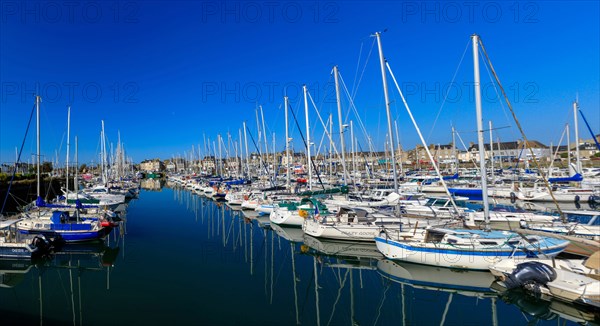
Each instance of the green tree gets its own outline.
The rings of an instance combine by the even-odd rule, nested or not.
[[[52,162],[43,162],[41,168],[41,172],[44,173],[48,173],[52,172],[53,168]]]

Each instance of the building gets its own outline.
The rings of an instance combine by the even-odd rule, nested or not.
[[[162,172],[165,170],[165,166],[163,162],[160,159],[156,158],[157,159],[145,160],[140,163],[140,170],[144,172]]]

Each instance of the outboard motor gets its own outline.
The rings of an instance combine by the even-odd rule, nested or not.
[[[557,277],[557,273],[551,266],[538,262],[523,262],[525,263],[518,264],[516,268],[509,276],[508,274],[504,282],[508,290],[519,287],[524,287],[533,283],[544,285],[555,280]]]

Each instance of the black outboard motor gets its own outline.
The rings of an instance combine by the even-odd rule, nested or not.
[[[544,285],[555,280],[557,277],[557,273],[551,266],[538,262],[523,262],[525,263],[518,264],[516,268],[509,276],[508,274],[504,282],[508,290],[519,287],[524,287],[531,283]]]

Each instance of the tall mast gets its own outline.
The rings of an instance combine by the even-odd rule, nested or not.
[[[41,154],[40,131],[40,106],[41,98],[38,94],[36,97],[36,115],[37,121],[36,125],[37,133],[37,156],[36,160],[37,164],[37,200],[40,201],[41,199],[41,168],[40,170],[41,165],[40,158]]]
[[[570,171],[572,167],[571,156],[571,151],[570,136],[569,125],[567,122],[566,127],[567,145],[567,155],[569,171]]]
[[[332,120],[333,118],[331,113],[329,116],[329,143],[329,175],[331,179],[333,176],[333,154],[332,156],[333,150],[333,140],[331,136],[332,134],[333,126],[333,122]],[[336,170],[337,172],[337,167]]]
[[[394,124],[396,137],[397,144],[399,152],[399,164],[400,172],[399,170],[400,175],[404,176],[403,169],[403,162],[402,164],[403,158],[403,152],[402,147],[399,136],[397,120],[394,120]]]
[[[490,164],[491,176],[493,179],[494,175],[494,156],[493,141],[492,126],[492,122],[490,119],[489,123],[489,127],[490,143]]]
[[[577,169],[576,173],[581,173],[582,169],[580,157],[579,135],[578,132],[578,118],[577,111],[578,105],[577,101],[573,101],[574,126],[576,151],[576,169]]]
[[[375,35],[377,38],[379,53],[381,69],[383,86],[384,92],[384,97],[386,108],[388,131],[388,136],[390,147],[392,163],[393,174],[394,180],[394,189],[397,194],[399,192],[398,185],[398,180],[396,170],[395,149],[393,136],[392,129],[391,116],[389,96],[388,92],[387,83],[387,79],[385,69],[385,61],[383,53],[381,41],[379,32],[375,33]]]
[[[476,110],[477,128],[477,133],[479,153],[480,163],[482,194],[484,212],[485,226],[486,230],[489,230],[489,211],[487,187],[487,183],[485,161],[484,139],[483,132],[483,126],[481,98],[480,84],[479,65],[478,49],[479,37],[475,33],[472,37],[474,73],[474,86]]]
[[[286,162],[286,188],[289,189],[290,187],[290,163],[289,142],[290,142],[288,126],[288,97],[284,95],[284,105],[285,127],[285,140]]]
[[[267,161],[267,175],[268,173],[268,155],[269,155],[267,138],[265,124],[264,115],[262,105],[259,106],[259,107],[261,115],[262,125],[262,130],[264,143],[265,149],[265,157],[264,159],[266,163]],[[260,138],[258,142],[260,143]]]
[[[353,129],[353,122],[354,121],[350,120],[350,125],[351,145],[352,156],[353,170],[353,175],[356,175],[357,171],[356,160],[355,141]],[[353,179],[355,180],[355,176]]]
[[[67,151],[66,162],[66,195],[68,198],[69,188],[69,166],[70,146],[70,112],[71,108],[69,105],[68,107],[67,129],[67,146],[66,153]]]
[[[223,169],[222,152],[221,145],[222,139],[220,134],[218,134],[218,140],[217,138],[218,148],[219,162],[220,174],[221,178],[223,175]]]
[[[339,76],[338,67],[334,65],[333,69],[336,91],[336,96],[338,115],[338,121],[340,133],[340,142],[341,146],[342,162],[344,181],[345,186],[348,182],[348,178],[346,165],[345,150],[344,133],[344,129],[342,117],[342,112],[340,94],[339,80]]]
[[[243,146],[242,133],[241,129],[238,130],[239,138],[239,169],[240,167],[239,174],[240,178],[242,178],[244,174],[243,171],[244,171],[243,166]]]
[[[250,176],[249,156],[247,137],[246,124],[246,122],[245,121],[243,122],[244,136],[245,147],[246,157],[246,165],[248,176]]]
[[[76,135],[75,138],[75,165],[74,182],[75,202],[77,208],[78,192],[79,188],[78,187],[78,167],[79,169],[78,160],[78,139]],[[78,208],[77,209],[77,220],[79,223],[79,212]],[[66,194],[67,198],[68,198],[68,193]],[[67,182],[68,184],[68,179]]]
[[[101,134],[101,153],[102,181],[104,185],[105,185],[107,181],[107,173],[105,165],[106,165],[106,150],[105,137],[104,122],[102,119],[101,122],[102,127]]]
[[[458,160],[458,156],[456,150],[456,141],[455,137],[456,133],[454,126],[452,126],[452,154],[454,158],[454,160],[455,168],[454,173],[458,173],[459,164]]]
[[[307,145],[306,143],[307,151],[307,156],[308,172],[309,178],[308,183],[309,181],[308,188],[310,190],[312,190],[312,179],[311,144],[310,132],[309,121],[308,108],[307,93],[307,89],[306,85],[303,85],[303,89],[305,109],[305,119],[306,131],[307,135],[306,137]]]

